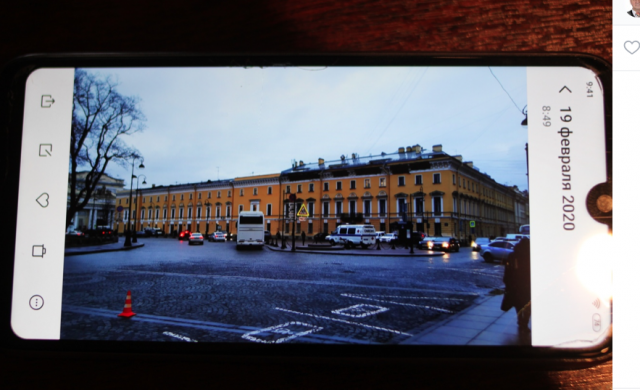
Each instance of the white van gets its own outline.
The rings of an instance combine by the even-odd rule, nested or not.
[[[363,248],[367,248],[371,245],[375,244],[376,232],[373,225],[341,225],[336,230],[336,234],[331,234],[332,240],[338,241],[348,246],[351,245],[359,245]]]

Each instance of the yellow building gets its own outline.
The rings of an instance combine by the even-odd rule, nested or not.
[[[290,235],[291,225],[285,217],[294,205],[289,196],[296,195],[295,207],[298,211],[303,203],[309,212],[307,220],[295,222],[295,234],[312,235],[321,232],[329,233],[341,224],[365,223],[374,225],[378,231],[397,231],[399,224],[411,223],[414,230],[426,232],[430,236],[453,236],[464,239],[470,236],[498,236],[517,231],[519,226],[528,223],[528,195],[513,187],[500,184],[458,156],[451,156],[442,151],[442,145],[435,145],[428,152],[419,145],[399,148],[393,153],[362,157],[354,154],[330,162],[320,158],[314,163],[297,162],[290,168],[279,173],[218,181],[154,187],[140,190],[138,197],[133,197],[132,214],[140,219],[132,221],[138,230],[148,227],[158,227],[168,234],[185,230],[207,233],[217,230],[235,232],[237,216],[242,210],[255,210],[264,212],[266,221],[265,228],[273,234],[280,232]],[[127,224],[129,191],[118,192],[116,227],[121,234]]]

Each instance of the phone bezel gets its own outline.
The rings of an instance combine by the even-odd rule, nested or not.
[[[612,65],[601,58],[586,54],[538,53],[357,53],[289,54],[194,54],[114,54],[44,54],[21,57],[7,65],[0,76],[0,89],[3,100],[0,106],[0,117],[4,118],[4,175],[2,196],[4,205],[17,205],[25,87],[28,75],[38,68],[143,67],[212,67],[326,66],[578,66],[590,69],[601,79],[604,95],[607,183],[612,183]],[[3,349],[33,351],[123,353],[169,353],[198,354],[231,357],[280,357],[384,359],[422,359],[442,361],[450,359],[475,361],[488,359],[503,362],[537,364],[543,363],[556,367],[579,367],[593,365],[612,358],[612,331],[603,343],[588,349],[566,349],[537,347],[491,346],[413,346],[387,345],[383,346],[261,345],[238,343],[210,344],[133,342],[129,341],[22,340],[11,331],[10,320],[14,251],[16,235],[17,208],[7,206],[2,210],[4,225],[1,250],[7,260],[0,268],[1,291],[0,304],[0,342]],[[610,233],[613,226],[609,220]]]

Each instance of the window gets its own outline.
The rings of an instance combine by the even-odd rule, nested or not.
[[[309,192],[314,192],[314,183],[310,183],[309,186]]]
[[[308,234],[312,234],[313,232],[313,222],[309,221],[308,226]]]
[[[141,218],[139,219],[144,219],[145,217],[145,209],[142,209],[141,212]]]
[[[423,198],[415,198],[415,213],[418,215],[422,215],[424,212],[424,205]]]
[[[172,195],[172,201],[175,201],[176,199],[175,195]]]
[[[184,194],[181,194],[180,196],[180,200],[184,200]]]
[[[456,185],[456,175],[454,174],[452,174],[452,181],[453,185]]]
[[[405,186],[405,177],[403,176],[399,176],[398,179],[398,186]]]
[[[155,217],[155,219],[159,219],[159,210],[160,209],[156,208]]]
[[[350,202],[349,200],[349,210],[350,216],[355,216],[357,211],[357,207],[356,202],[355,200],[351,200]]]
[[[356,182],[355,180],[351,180],[350,183],[350,189],[355,189],[356,187]]]
[[[383,177],[379,179],[379,187],[386,187],[386,178]]]
[[[142,203],[146,203],[146,198],[144,197],[142,197]]]
[[[217,205],[219,206],[216,206],[216,218],[220,218],[221,214],[221,206]]]
[[[175,208],[172,208],[171,213],[171,218],[172,220],[175,219]]]
[[[271,204],[267,204],[267,211],[266,209],[267,213],[266,214],[267,216],[271,216],[272,214],[272,206]]]
[[[244,196],[244,189],[240,189],[240,196]]]
[[[339,218],[339,214],[342,214],[342,202],[340,201],[336,201],[336,214]]]
[[[189,195],[189,200],[192,200],[193,199],[193,195],[191,192]]]
[[[122,199],[118,199],[118,203],[120,206],[121,202]]]
[[[433,184],[440,184],[441,182],[441,174],[439,173],[434,173],[433,176]]]
[[[364,203],[363,207],[364,209],[364,215],[367,217],[371,215],[371,201],[369,200],[365,200]]]
[[[270,185],[267,190],[268,195],[271,195],[272,193],[272,188]]]
[[[198,199],[202,199],[201,198],[202,193],[198,193]]]
[[[462,180],[463,188],[466,189],[466,183],[465,179]]]
[[[308,210],[307,210],[310,217],[313,217],[314,213],[314,204],[313,202],[309,202],[308,205]]]
[[[160,200],[160,196],[157,196],[157,202],[161,201]]]
[[[202,208],[200,207],[199,207],[195,210],[197,211],[196,214],[196,218],[199,219],[201,218],[201,212]]]
[[[329,211],[330,207],[330,202],[323,202],[323,215],[324,217],[328,217],[330,213]]]
[[[166,221],[167,215],[167,209],[165,209],[167,208],[163,209],[163,219],[165,219]]]
[[[207,206],[206,219],[207,217],[207,219],[211,217],[211,206]]]
[[[239,205],[239,212],[242,212],[244,210],[243,205]]]
[[[288,194],[290,194],[291,190],[289,185],[287,185],[285,189],[285,193]]]
[[[379,216],[386,216],[386,201],[385,199],[381,199],[380,201],[379,199]]]
[[[211,193],[209,190],[208,195],[209,200],[211,197]]]
[[[302,185],[300,184],[298,185],[297,186],[297,193],[302,193]]]
[[[182,219],[184,214],[184,209],[181,207],[179,210],[179,219]]]
[[[336,188],[337,190],[341,190],[342,188],[342,183],[343,182],[340,181],[336,182]]]
[[[126,200],[125,198],[125,204],[128,204],[128,199],[129,201],[128,197]]]
[[[398,201],[398,214],[406,213],[407,211],[407,206],[406,199],[402,198],[399,198]]]
[[[221,198],[221,191],[217,191],[217,198]]]
[[[368,188],[367,189],[371,187],[370,180],[371,179],[364,179],[364,188]]]
[[[437,196],[432,198],[433,206],[433,212],[434,216],[441,216],[442,214],[442,197],[439,197]]]
[[[231,190],[228,190],[227,195],[228,198],[231,197]]]
[[[164,199],[165,202],[168,201],[168,196],[166,195],[165,194]]]
[[[323,191],[329,191],[329,183],[325,183],[327,182],[323,183]]]
[[[416,185],[420,185],[423,184],[422,179],[422,175],[416,175],[415,178],[415,183]]]
[[[192,218],[192,209],[190,206],[188,209],[188,214],[187,218],[190,219]]]
[[[258,195],[258,188],[254,188],[253,191],[253,195]]]

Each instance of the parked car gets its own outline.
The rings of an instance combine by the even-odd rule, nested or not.
[[[391,241],[399,239],[396,233],[388,233],[383,235],[380,238],[380,242],[390,243]]]
[[[191,233],[188,239],[189,241],[189,245],[197,245],[195,244],[203,245],[204,243],[204,238],[203,234],[199,233]]]
[[[188,240],[191,234],[191,232],[187,230],[183,230],[185,231],[180,232],[178,236],[178,237],[180,241],[184,240]]]
[[[84,236],[84,233],[80,231],[72,230],[73,231],[69,231],[65,234],[69,235],[74,236]]]
[[[419,248],[425,247],[430,250],[436,250],[450,252],[459,252],[460,248],[460,244],[458,240],[454,238],[448,237],[429,237],[424,239],[418,244]]]
[[[270,242],[272,238],[272,234],[267,230],[265,230],[264,233],[264,242]]]
[[[513,253],[515,244],[511,242],[507,241],[494,241],[488,245],[481,248],[480,254],[483,258],[485,262],[493,262],[496,260],[505,261],[509,254]]]
[[[368,225],[342,225],[337,229],[337,233],[333,236],[332,243],[338,241],[347,247],[360,246],[364,249],[375,243],[375,231],[373,225],[366,224]]]
[[[325,241],[328,241],[332,244],[330,245],[334,245],[340,242],[339,237],[338,239],[337,232],[335,231],[330,233],[329,235],[325,236]]]
[[[217,241],[225,241],[225,236],[224,232],[214,232],[209,235],[208,241],[212,242]]]
[[[473,251],[480,251],[483,246],[489,245],[491,241],[489,238],[484,237],[480,237],[475,239],[471,245]]]
[[[382,236],[386,234],[386,232],[382,231],[376,231],[376,240],[379,240]]]
[[[330,234],[323,232],[322,232],[315,234],[312,238],[312,240],[315,242],[320,242],[325,241],[325,238]]]

